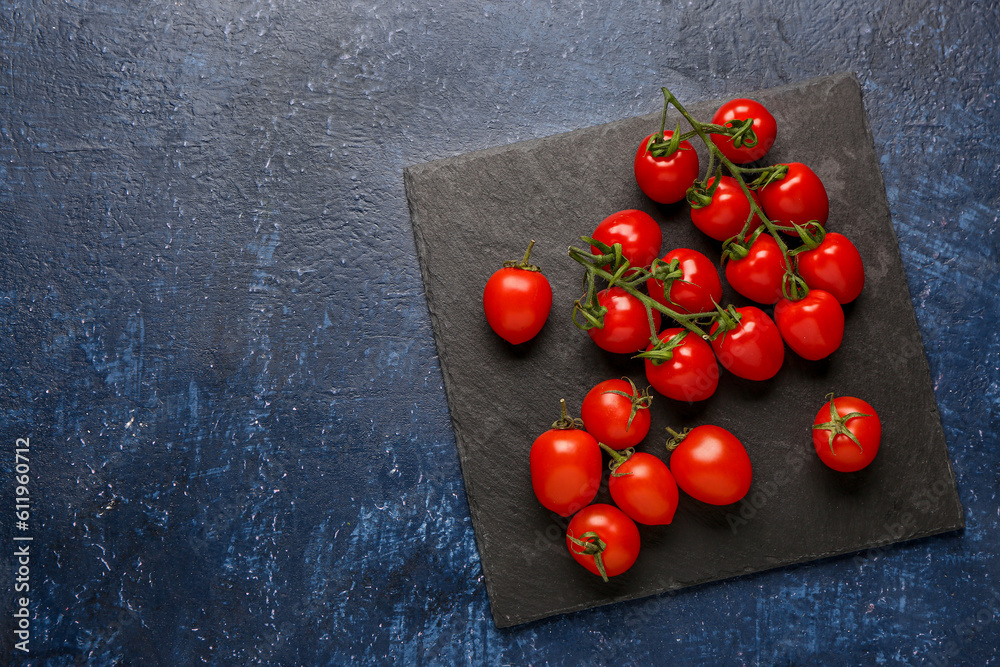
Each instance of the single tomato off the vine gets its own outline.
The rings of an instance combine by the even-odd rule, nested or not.
[[[669,265],[677,259],[677,269],[682,275],[671,280],[668,294],[664,295],[664,283],[654,278],[647,279],[647,289],[650,296],[657,301],[683,314],[709,312],[715,310],[715,303],[722,300],[722,285],[717,271],[712,261],[700,252],[685,248],[670,250],[661,260]]]
[[[788,173],[782,179],[774,181],[758,189],[757,194],[767,217],[776,224],[790,227],[793,223],[805,227],[811,220],[825,226],[829,213],[829,200],[827,192],[820,178],[807,166],[801,163],[788,163]]]
[[[650,426],[650,418],[649,405],[651,400],[648,394],[640,392],[630,380],[610,379],[599,383],[589,391],[582,403],[581,415],[587,431],[600,442],[615,449],[623,449],[637,445],[648,433]]]
[[[801,300],[793,301],[786,298],[779,300],[774,309],[774,320],[784,340],[795,353],[808,360],[817,360],[825,358],[839,348],[844,335],[845,319],[842,307],[834,296],[828,292],[813,288]]]
[[[830,293],[842,304],[850,303],[859,296],[864,286],[865,277],[862,259],[855,245],[845,236],[838,233],[827,233],[818,247],[799,253],[796,258],[799,273],[810,288],[825,290]]]
[[[732,259],[726,263],[725,273],[727,281],[738,293],[758,303],[767,304],[775,304],[782,296],[782,283],[785,278],[785,269],[787,264],[779,246],[769,233],[761,233],[751,245],[746,256],[741,259]]]
[[[821,460],[832,469],[842,472],[854,472],[862,469],[871,463],[879,450],[881,437],[881,422],[874,408],[864,400],[854,397],[843,396],[834,398],[831,393],[828,401],[818,412],[815,419],[812,434],[814,447]]]
[[[613,500],[623,512],[636,522],[647,525],[665,525],[671,523],[677,508],[679,496],[676,482],[666,464],[654,455],[641,452],[635,452],[628,456],[619,456],[620,460],[615,462],[609,481],[609,490]]]
[[[634,159],[634,171],[637,183],[643,193],[658,203],[669,204],[681,201],[685,197],[687,190],[699,175],[699,160],[693,146],[686,140],[680,142],[678,150],[668,156],[654,157],[648,150],[649,142],[655,135],[649,135],[640,143]],[[664,141],[669,142],[674,133],[667,130],[664,134]]]
[[[532,240],[523,259],[519,262],[508,262],[488,279],[483,294],[483,304],[487,322],[500,337],[513,344],[524,343],[538,334],[544,325],[550,312],[552,301],[552,291],[550,283],[537,267],[529,264],[528,260],[534,242]]]
[[[622,255],[634,267],[648,267],[660,253],[662,242],[662,234],[659,224],[647,213],[632,208],[614,213],[603,220],[593,233],[592,238],[609,246],[620,243],[622,247]],[[597,247],[592,247],[594,254],[601,254]]]
[[[581,509],[569,523],[566,536],[567,546],[573,558],[589,571],[605,578],[616,576],[628,570],[637,559],[640,547],[640,538],[638,530],[633,520],[616,507],[606,504],[594,504]]]
[[[737,502],[747,494],[752,482],[752,468],[750,459],[741,442],[728,430],[712,425],[699,426],[680,436],[681,442],[675,446],[670,457],[669,466],[679,488],[697,500],[714,505],[725,505]],[[668,447],[676,442],[676,438]]]
[[[732,328],[712,338],[712,346],[720,363],[734,375],[750,380],[761,381],[772,378],[781,368],[784,357],[784,347],[780,332],[767,314],[752,305],[734,309],[740,321]],[[715,335],[720,326],[718,320],[711,327],[711,335]]]
[[[650,339],[651,333],[647,311],[643,303],[620,287],[615,286],[597,293],[597,300],[599,305],[607,308],[603,323],[603,328],[590,328],[587,333],[600,348],[613,353],[633,353],[645,348]],[[660,312],[652,310],[654,324],[658,331],[660,323]]]
[[[665,330],[659,334],[660,341],[670,341],[680,334],[684,334],[680,341],[671,351],[671,358],[659,364],[648,358],[644,361],[647,380],[657,392],[671,399],[690,402],[705,400],[714,394],[717,387],[720,375],[716,358],[711,346],[698,335],[678,327]],[[646,351],[654,349],[651,343]]]
[[[600,446],[593,436],[573,424],[565,415],[565,403],[563,418],[553,424],[553,428],[542,433],[532,444],[529,457],[532,486],[536,496],[544,507],[563,516],[569,516],[586,506],[595,498],[601,482],[603,462]]]
[[[745,164],[762,158],[772,147],[776,138],[777,124],[773,116],[763,104],[749,99],[741,98],[728,101],[717,110],[711,122],[718,125],[723,125],[730,121],[753,119],[753,130],[757,140],[755,145],[735,147],[732,137],[712,134],[711,139],[723,154],[734,164]]]
[[[699,207],[691,206],[691,218],[695,227],[715,240],[723,241],[740,233],[750,217],[752,210],[751,204],[735,179],[729,176],[722,176],[708,205]],[[762,224],[760,217],[755,214],[746,234],[751,233]],[[710,190],[715,180],[713,176],[706,184]],[[749,191],[753,200],[759,204],[756,193]]]

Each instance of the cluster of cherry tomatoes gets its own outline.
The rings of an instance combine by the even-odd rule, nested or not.
[[[738,293],[764,307],[773,307],[773,319],[761,306],[722,307],[722,281],[713,261],[700,252],[678,247],[662,255],[662,231],[652,216],[637,210],[622,210],[604,219],[585,241],[590,251],[571,247],[569,255],[586,269],[584,296],[575,303],[572,319],[602,350],[644,358],[646,378],[654,390],[671,399],[692,402],[708,399],[717,390],[720,365],[735,376],[760,382],[776,376],[784,361],[784,345],[808,361],[829,357],[841,344],[846,326],[842,305],[857,299],[865,284],[861,254],[846,236],[825,230],[830,200],[820,179],[806,164],[792,163],[760,167],[744,166],[763,158],[776,140],[777,122],[762,104],[744,98],[722,104],[709,123],[697,122],[665,88],[664,121],[659,132],[645,137],[635,153],[634,170],[639,189],[656,202],[669,205],[687,199],[695,227],[721,243],[725,279]],[[563,516],[572,516],[566,535],[568,550],[579,563],[606,578],[629,569],[639,553],[639,533],[635,523],[662,525],[672,522],[681,490],[703,503],[725,505],[740,501],[751,487],[751,461],[742,443],[725,429],[707,424],[679,433],[671,431],[669,468],[659,457],[633,450],[649,433],[651,396],[626,379],[601,381],[582,401],[582,419],[569,419],[564,401],[561,418],[531,445],[530,464],[533,489],[544,507]],[[487,321],[501,337],[516,345],[540,332],[551,309],[552,289],[538,267],[528,264],[533,240],[521,262],[508,262],[488,280],[483,296]],[[812,435],[819,459],[837,471],[856,471],[870,464],[878,449],[882,427],[873,407],[857,398],[831,396],[817,415]],[[602,480],[603,450],[611,456],[609,488],[614,504],[592,504]],[[693,127],[688,133],[665,131],[666,109],[672,103]],[[699,181],[700,159],[688,139],[699,136],[710,153],[706,177]],[[661,330],[665,318],[673,323]]]

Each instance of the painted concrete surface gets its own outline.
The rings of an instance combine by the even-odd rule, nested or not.
[[[30,655],[16,650],[12,618],[0,628],[3,661],[15,664],[658,664],[985,664],[996,661],[1000,632],[998,475],[995,449],[1000,380],[997,235],[998,8],[990,3],[762,3],[579,2],[469,3],[266,1],[172,2],[0,2],[0,408],[3,552],[13,554],[14,536],[32,536]],[[490,616],[413,243],[401,171],[412,164],[658,110],[661,84],[685,99],[716,97],[841,71],[858,73],[966,516],[963,532],[498,631]],[[31,517],[26,531],[14,522],[16,438],[30,438]],[[16,558],[9,554],[0,568],[5,614],[15,612]]]

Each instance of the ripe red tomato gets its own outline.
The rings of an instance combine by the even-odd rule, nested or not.
[[[718,426],[704,425],[690,430],[672,452],[669,461],[670,469],[680,489],[697,500],[714,505],[727,505],[739,501],[748,493],[752,480],[752,468],[750,459],[743,445],[732,433]]]
[[[699,208],[691,207],[691,218],[695,227],[715,240],[723,241],[738,234],[743,228],[751,214],[752,210],[750,202],[744,194],[735,179],[729,176],[722,176],[709,204]],[[756,213],[747,232],[749,234],[763,223]],[[755,192],[750,191],[750,195],[759,206],[759,201]],[[710,188],[715,180],[713,176],[706,184]]]
[[[677,258],[679,271],[684,275],[671,281],[668,298],[664,294],[664,283],[654,278],[647,279],[648,294],[655,300],[681,313],[699,313],[713,311],[716,303],[722,300],[722,285],[717,271],[712,261],[700,252],[685,248],[680,248],[669,251],[662,259],[668,264]]]
[[[599,444],[588,432],[577,428],[560,426],[558,421],[553,428],[542,433],[532,444],[529,457],[532,485],[536,496],[544,507],[563,516],[569,516],[587,505],[594,499],[601,483],[603,458]]]
[[[785,298],[780,299],[774,308],[774,320],[784,340],[795,353],[808,360],[817,360],[825,358],[838,349],[843,339],[845,323],[843,309],[835,297],[828,292],[812,288],[805,297],[797,301],[791,301]]]
[[[825,226],[829,213],[829,200],[827,192],[818,176],[807,166],[801,163],[789,163],[787,173],[783,179],[774,181],[758,189],[757,193],[765,213],[772,222],[784,226],[790,226],[794,223],[802,226],[811,221],[816,221]]]
[[[766,304],[775,304],[782,296],[782,283],[785,278],[785,271],[787,264],[778,244],[770,234],[762,233],[750,246],[748,255],[741,259],[728,261],[725,269],[726,279],[733,288],[742,295],[756,302]]]
[[[662,234],[659,224],[647,213],[633,209],[626,209],[610,215],[599,224],[591,237],[612,247],[616,243],[622,244],[622,255],[634,267],[648,267],[660,253],[662,242]],[[599,250],[592,246],[592,251],[596,254],[600,254]]]
[[[722,125],[733,120],[753,119],[753,130],[757,138],[757,143],[753,146],[742,146],[738,148],[733,145],[732,137],[712,134],[711,139],[723,154],[734,164],[745,164],[762,158],[771,148],[776,138],[777,126],[775,119],[765,106],[753,100],[741,98],[728,101],[717,110],[712,119],[713,124]]]
[[[770,379],[780,370],[784,356],[784,347],[780,333],[773,321],[761,310],[753,306],[735,308],[740,320],[736,327],[720,335],[712,340],[711,344],[719,361],[725,368],[738,377],[759,381]],[[720,326],[718,321],[712,324],[710,333],[714,335]]]
[[[640,143],[634,159],[634,171],[638,185],[644,194],[659,203],[668,204],[681,201],[699,173],[699,160],[694,148],[688,141],[681,141],[677,151],[666,157],[653,157],[646,148],[653,135],[649,135]],[[664,131],[664,141],[669,141],[673,135],[673,131]]]
[[[651,336],[648,314],[644,304],[618,286],[597,292],[598,305],[607,308],[603,328],[593,328],[588,330],[588,334],[601,349],[616,353],[633,353],[645,348]],[[660,313],[653,309],[653,319],[655,327],[659,330],[660,320]]]
[[[658,365],[649,359],[645,359],[645,371],[647,380],[657,392],[671,399],[692,402],[704,400],[713,395],[717,387],[720,374],[715,356],[710,345],[699,336],[680,328],[669,328],[659,334],[660,340],[668,340],[682,332],[686,334],[678,347],[674,348],[672,358]],[[651,343],[646,350],[652,350]]]
[[[630,380],[614,379],[601,382],[591,389],[583,400],[581,414],[586,430],[599,441],[615,449],[623,449],[637,445],[648,433],[650,427],[649,396],[640,392]]]
[[[843,472],[852,472],[860,470],[870,464],[879,450],[881,435],[881,422],[874,408],[864,400],[854,397],[834,397],[830,393],[829,400],[819,411],[815,419],[812,433],[815,450],[822,461],[832,469]]]
[[[591,572],[601,576],[606,580],[610,577],[619,575],[629,569],[637,559],[640,547],[640,538],[638,530],[634,522],[618,508],[607,504],[594,504],[581,509],[570,522],[567,531],[567,546],[573,558]]]
[[[491,276],[484,287],[483,304],[487,321],[493,330],[505,340],[513,344],[523,343],[537,335],[545,323],[550,312],[552,301],[552,290],[549,282],[536,266],[527,264],[534,241],[532,240],[524,257],[519,263],[508,262]]]
[[[665,525],[671,523],[677,508],[679,497],[677,485],[667,465],[657,457],[647,453],[638,452],[632,454],[624,461],[614,468],[609,481],[609,490],[613,500],[632,520],[647,525]]]
[[[863,288],[865,280],[863,264],[860,254],[852,242],[846,237],[838,233],[827,233],[822,242],[817,248],[797,254],[798,272],[810,288],[825,290],[830,293],[842,304],[849,303],[858,297]]]

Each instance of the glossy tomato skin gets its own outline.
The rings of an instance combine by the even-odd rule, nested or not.
[[[581,554],[582,548],[569,540],[570,536],[580,539],[585,533],[594,532],[607,545],[602,557],[606,573],[610,577],[619,575],[629,569],[637,559],[640,547],[640,536],[634,521],[618,508],[607,504],[594,504],[581,509],[570,522],[567,531],[567,546],[573,558],[591,572],[600,575],[593,556]]]
[[[629,419],[632,409],[632,400],[615,392],[623,392],[634,397],[637,392],[628,381],[619,379],[611,379],[599,383],[588,392],[582,404],[581,416],[587,430],[595,439],[615,449],[623,449],[637,445],[648,433],[650,426],[650,413],[648,407],[638,407],[629,425]]]
[[[598,304],[609,309],[605,315],[603,328],[593,328],[588,330],[588,334],[600,348],[613,353],[633,353],[645,348],[651,335],[646,308],[638,299],[630,295],[621,287],[612,287],[597,293]],[[653,310],[654,324],[658,330],[660,323],[660,312]]]
[[[842,304],[850,303],[859,296],[864,286],[865,278],[863,262],[859,252],[856,247],[847,237],[835,232],[827,232],[821,244],[817,248],[800,253],[797,257],[799,273],[810,288],[819,289],[829,292]]]
[[[747,493],[752,483],[752,468],[750,459],[743,445],[732,433],[718,426],[705,425],[693,428],[671,454],[669,463],[671,471],[680,489],[697,500],[714,505],[727,505],[740,501]]]
[[[735,179],[729,176],[722,176],[708,206],[691,209],[691,218],[695,227],[715,240],[722,241],[735,236],[741,231],[752,211],[751,205]],[[748,235],[762,224],[760,217],[755,214],[748,231]],[[750,195],[759,207],[759,201],[755,192],[750,191]],[[710,188],[716,179],[712,176],[706,184]]]
[[[659,224],[647,213],[633,209],[626,209],[610,215],[599,224],[591,237],[612,247],[616,243],[622,244],[622,254],[632,267],[648,267],[659,254],[662,246],[662,234]],[[591,249],[596,255],[601,253],[595,246]]]
[[[712,134],[711,139],[724,155],[735,164],[745,164],[762,158],[774,144],[777,132],[777,124],[772,114],[760,103],[749,99],[741,98],[728,101],[717,110],[712,119],[713,124],[723,125],[730,120],[753,118],[753,128],[758,140],[754,147],[735,147],[732,142],[732,137]]]
[[[758,303],[767,304],[775,304],[782,296],[782,283],[785,278],[785,270],[787,263],[777,243],[769,233],[762,233],[750,246],[748,255],[741,259],[728,261],[725,269],[726,279],[733,288],[742,295]]]
[[[716,358],[711,346],[699,336],[688,332],[681,345],[674,349],[672,359],[656,366],[650,359],[645,359],[645,369],[647,380],[656,391],[669,398],[681,401],[694,402],[704,400],[712,396],[716,390],[720,375]],[[668,340],[684,330],[678,327],[666,329],[658,335],[661,340]],[[652,349],[651,343],[647,349]]]
[[[505,267],[495,272],[486,283],[483,295],[483,304],[487,321],[493,330],[503,339],[513,344],[524,343],[538,334],[544,325],[551,309],[552,299],[552,290],[549,282],[541,272],[513,267]]]
[[[580,429],[561,429],[553,428],[540,435],[532,445],[529,457],[532,485],[536,496],[544,507],[562,516],[569,516],[586,506],[594,499],[601,483],[603,463],[600,447],[592,435]]]
[[[644,194],[659,203],[667,204],[675,203],[684,199],[688,188],[693,184],[699,173],[699,160],[693,146],[687,141],[681,141],[677,151],[666,157],[653,157],[647,150],[648,142],[653,135],[649,135],[639,144],[634,161],[634,171],[637,183]],[[673,131],[665,131],[664,135],[667,142],[673,135]]]
[[[844,335],[845,319],[842,307],[835,297],[828,292],[813,288],[805,297],[797,301],[782,298],[776,305],[774,311],[774,320],[784,340],[795,353],[808,360],[824,359],[840,347]]]
[[[794,223],[802,226],[811,221],[818,221],[820,225],[825,225],[829,214],[829,200],[827,192],[821,180],[809,167],[801,163],[787,163],[788,171],[783,179],[772,182],[756,191],[766,216],[774,223],[785,226],[790,226]]]
[[[671,283],[669,298],[665,298],[662,282],[653,278],[647,279],[647,289],[650,296],[657,301],[683,314],[708,312],[716,309],[713,301],[720,302],[722,298],[722,287],[718,272],[710,259],[700,252],[685,248],[670,250],[662,259],[668,263],[677,258],[683,277],[675,280]]]
[[[784,356],[784,347],[780,333],[773,321],[763,311],[753,306],[735,308],[741,318],[736,328],[726,332],[713,340],[711,344],[720,363],[734,375],[750,380],[761,381],[772,378],[780,370]],[[710,333],[714,334],[719,327],[719,323],[713,323]]]
[[[646,525],[666,525],[671,523],[677,508],[679,497],[677,485],[667,465],[657,457],[647,453],[638,452],[631,455],[627,461],[618,466],[609,481],[609,490],[613,500],[623,512],[636,522]]]
[[[828,467],[841,472],[854,472],[865,468],[873,461],[880,447],[881,433],[881,422],[874,408],[864,400],[854,397],[843,396],[834,398],[834,403],[837,414],[842,417],[855,412],[872,416],[868,417],[855,417],[846,421],[846,428],[855,435],[861,445],[860,449],[847,435],[839,434],[834,437],[833,448],[831,452],[828,430],[813,430],[813,443],[818,456]],[[814,422],[817,426],[832,421],[829,400],[818,412]]]

